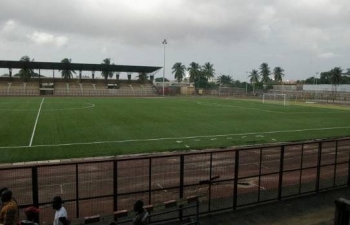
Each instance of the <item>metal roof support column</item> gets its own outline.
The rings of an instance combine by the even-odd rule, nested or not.
[[[131,72],[127,72],[128,81],[131,81],[131,77],[132,73]]]
[[[120,72],[116,72],[116,80],[119,81]]]

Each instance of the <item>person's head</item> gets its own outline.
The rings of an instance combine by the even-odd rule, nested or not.
[[[1,201],[3,202],[7,202],[11,200],[12,198],[12,191],[7,189],[8,190],[4,190],[1,194]]]
[[[6,187],[4,187],[0,189],[0,196],[0,198],[3,191],[4,193],[4,191],[9,189]],[[0,200],[0,204],[2,204],[2,202],[1,197]]]
[[[53,209],[58,210],[62,207],[62,198],[60,196],[56,196],[53,198],[52,205]]]
[[[31,206],[27,208],[26,207],[25,211],[24,211],[27,218],[27,220],[37,223],[39,223],[39,214],[40,210],[37,208],[33,206]]]
[[[143,203],[144,205],[143,201],[139,200],[134,204],[134,211],[137,212],[142,212],[143,210]]]
[[[6,190],[8,190],[8,188],[6,187],[4,187],[0,189],[0,197],[2,193],[2,192]]]

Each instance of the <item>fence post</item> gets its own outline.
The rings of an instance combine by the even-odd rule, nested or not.
[[[79,206],[79,168],[77,163],[76,166],[76,217],[78,218],[80,217]]]
[[[148,196],[148,200],[150,205],[151,203],[152,187],[152,159],[150,156],[149,161],[149,172],[148,170],[149,174],[148,172],[149,180],[149,185],[148,183],[149,188],[148,193],[149,191]]]
[[[350,185],[350,154],[348,153],[349,154],[348,163],[348,182],[347,183],[349,187]]]
[[[184,155],[181,155],[180,158],[180,188],[179,192],[180,196],[178,197],[183,198],[184,188]]]
[[[212,177],[212,157],[213,153],[211,151],[210,156],[210,161],[209,176],[209,182],[208,186],[209,184],[208,191],[208,212],[211,212],[211,193]]]
[[[298,194],[301,194],[302,184],[301,186],[302,178],[303,167],[304,163],[303,165],[304,157],[304,143],[302,144],[301,153],[301,157],[300,166],[299,181],[299,187]]]
[[[199,224],[199,200],[197,196],[196,198],[196,224],[200,225]]]
[[[180,183],[179,198],[183,198],[184,190],[184,155],[181,155],[180,158]],[[183,215],[183,211],[181,210],[179,210],[179,217],[180,221],[182,221]],[[181,207],[182,209],[182,206]]]
[[[118,162],[119,161],[115,160],[113,162],[113,210],[115,213],[118,209],[118,173],[117,175],[118,167]]]
[[[258,187],[258,203],[260,202],[261,188],[261,181],[262,165],[262,157],[263,153],[262,152],[262,148],[260,148],[259,151],[259,172],[258,185],[259,189]]]
[[[336,140],[335,152],[334,163],[334,167],[333,182],[333,187],[337,186],[336,185],[337,171],[337,165],[338,159],[337,161],[338,155],[338,140]]]
[[[334,225],[349,225],[349,212],[350,202],[347,200],[342,198],[338,198],[340,199],[335,200],[335,207],[336,207],[334,219]]]
[[[234,181],[234,185],[233,202],[233,210],[236,210],[237,208],[237,203],[238,187],[238,183],[239,161],[239,154],[240,150],[235,150],[235,170]]]
[[[320,179],[321,163],[322,147],[322,142],[319,142],[318,151],[317,168],[316,182],[316,186],[315,189],[316,193],[319,193],[320,183]]]
[[[279,175],[278,193],[278,200],[280,201],[282,198],[282,194],[283,180],[283,176],[284,160],[285,146],[281,146],[280,162]]]
[[[32,167],[32,188],[33,204],[35,207],[39,207],[38,189],[38,173],[36,165],[35,167]]]

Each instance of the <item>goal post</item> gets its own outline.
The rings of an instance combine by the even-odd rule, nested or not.
[[[287,101],[286,100],[286,94],[281,94],[267,93],[263,93],[263,95],[262,102],[264,103],[268,103],[283,104],[281,105],[286,106]]]
[[[223,87],[219,86],[218,95],[222,97],[222,96],[226,97],[232,95],[233,91],[233,88],[231,87]]]

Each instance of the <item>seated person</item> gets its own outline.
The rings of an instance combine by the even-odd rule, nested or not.
[[[21,225],[35,225],[39,224],[39,214],[40,210],[37,208],[33,206],[32,206],[25,208],[24,212],[27,218],[26,220],[22,220],[21,223]]]
[[[147,211],[147,210],[144,209],[143,206],[144,203],[140,200],[138,200],[134,205],[134,211],[137,213],[134,219],[132,224],[135,225],[147,225],[149,222],[149,215]]]

